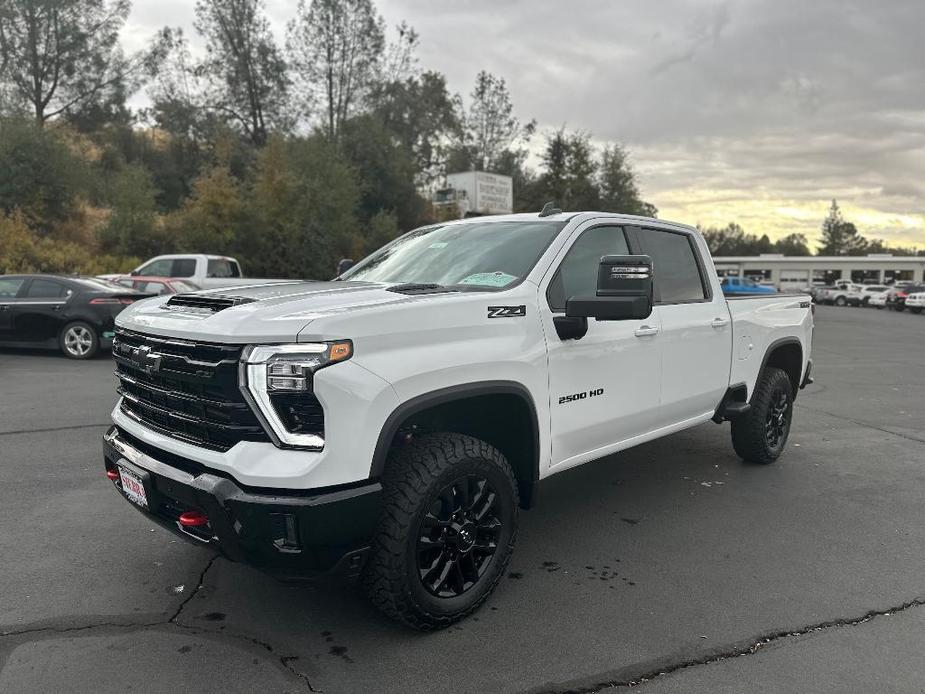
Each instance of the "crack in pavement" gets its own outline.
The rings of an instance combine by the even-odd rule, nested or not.
[[[200,591],[204,584],[206,575],[221,555],[215,554],[209,560],[201,572],[196,587],[180,603],[168,619],[155,619],[119,621],[103,621],[67,626],[56,626],[52,625],[28,628],[19,630],[0,631],[0,639],[17,639],[24,636],[47,634],[51,635],[108,630],[117,630],[135,631],[158,627],[171,626],[195,634],[205,633],[217,637],[244,641],[261,648],[276,658],[283,669],[306,686],[308,691],[319,694],[323,691],[314,688],[305,673],[296,668],[293,663],[299,660],[299,655],[278,655],[277,651],[270,643],[257,638],[228,631],[219,631],[183,623],[179,620],[184,609]],[[6,659],[0,649],[0,672],[4,668]]]
[[[874,424],[842,415],[819,409],[815,407],[805,408],[815,412],[827,415],[833,418],[853,423],[853,424],[896,436],[908,440],[919,443],[925,443],[925,439],[906,434],[901,433],[883,428]],[[798,405],[797,406],[802,408],[802,406]]]
[[[689,668],[709,665],[729,659],[753,655],[769,644],[788,639],[835,628],[856,626],[882,616],[886,616],[925,605],[925,597],[918,597],[892,607],[878,610],[872,610],[853,618],[838,618],[815,623],[794,629],[786,629],[769,632],[750,641],[745,645],[734,645],[707,653],[700,657],[648,666],[646,670],[586,686],[571,687],[567,685],[563,687],[552,686],[531,691],[535,694],[597,694],[609,689],[637,687],[661,677]],[[629,666],[621,671],[629,670],[635,666]]]
[[[99,424],[85,424],[46,428],[14,430],[8,431],[0,431],[0,436],[16,435],[36,433],[45,433],[65,431],[81,429],[96,428],[101,428],[111,426],[111,422]]]

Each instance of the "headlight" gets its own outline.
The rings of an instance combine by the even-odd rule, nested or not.
[[[320,450],[324,444],[324,424],[322,407],[313,394],[313,376],[320,369],[352,357],[352,343],[348,341],[328,342],[247,347],[242,357],[242,389],[272,433],[281,445]]]

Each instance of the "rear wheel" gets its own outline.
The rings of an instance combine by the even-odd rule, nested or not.
[[[835,306],[844,307],[847,303],[846,298],[843,296],[838,296],[834,301]]]
[[[751,408],[745,416],[732,421],[732,438],[733,446],[737,454],[746,461],[764,464],[774,463],[783,451],[788,437],[792,419],[793,405],[793,386],[788,376],[783,370],[775,368],[766,368],[760,375],[751,400]]]
[[[59,335],[59,345],[65,356],[74,359],[90,359],[99,351],[99,337],[92,325],[82,321],[75,321],[66,325]]]
[[[512,553],[516,532],[518,495],[513,473],[504,456],[488,443],[462,434],[444,433],[425,436],[397,450],[390,461],[383,482],[383,506],[369,561],[364,570],[363,582],[370,599],[382,612],[416,629],[429,630],[445,627],[473,612],[486,600],[503,574]]]
[[[919,307],[910,307],[910,312],[914,314],[918,314],[922,313],[923,308]]]

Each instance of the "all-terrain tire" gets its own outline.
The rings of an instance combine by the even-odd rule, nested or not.
[[[922,307],[910,307],[910,312],[917,315],[922,313]]]
[[[793,385],[785,372],[781,369],[768,367],[760,373],[751,401],[751,408],[747,414],[732,421],[731,431],[734,450],[743,459],[749,462],[768,464],[775,462],[782,453],[789,435],[793,409]]]
[[[371,554],[363,571],[362,582],[371,602],[388,616],[418,630],[431,630],[446,627],[475,611],[489,596],[506,570],[515,542],[519,499],[514,475],[505,457],[490,444],[470,436],[454,433],[437,433],[423,436],[395,450],[391,456],[382,479],[383,500],[379,523],[373,539]],[[487,540],[480,520],[475,531],[483,545],[495,547],[488,559],[472,554],[471,562],[484,561],[484,568],[458,560],[459,584],[441,583],[435,588],[432,584],[446,574],[445,565],[434,576],[424,573],[432,560],[435,567],[442,560],[465,553],[457,544],[467,531],[452,519],[478,516],[453,511],[460,499],[487,499],[484,489],[494,492],[487,511],[492,515],[492,541]],[[429,535],[422,541],[423,534],[431,533],[435,530],[440,547],[425,547],[434,541]],[[462,591],[454,595],[439,595],[458,589]],[[450,521],[442,519],[447,507]],[[475,540],[470,552],[480,545]],[[455,527],[443,526],[454,521]],[[471,535],[472,522],[467,527]],[[480,479],[486,484],[478,487]]]

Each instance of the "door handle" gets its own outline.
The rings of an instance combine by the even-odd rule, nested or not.
[[[635,336],[640,337],[652,336],[657,335],[659,331],[658,327],[647,326],[643,325],[645,326],[641,326],[635,330]]]
[[[717,317],[712,320],[710,324],[712,328],[720,328],[724,327],[729,324],[729,319],[724,317]]]

